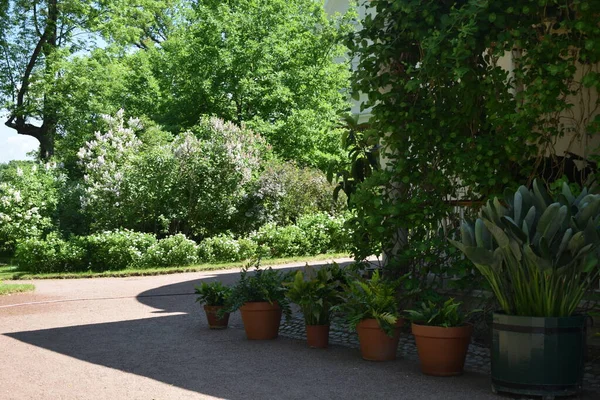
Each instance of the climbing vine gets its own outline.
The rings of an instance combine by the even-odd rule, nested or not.
[[[430,253],[432,240],[452,234],[464,204],[476,206],[481,199],[540,176],[549,184],[557,179],[585,180],[594,168],[591,148],[600,128],[598,90],[600,86],[600,2],[579,0],[526,0],[518,2],[503,0],[373,0],[364,2],[366,17],[360,21],[362,27],[350,37],[349,46],[358,63],[353,80],[353,92],[369,95],[362,108],[371,110],[370,128],[365,134],[377,139],[381,165],[355,189],[351,200],[357,216],[354,222],[356,255],[361,257],[382,251],[388,255],[389,264],[404,272],[415,266],[415,249],[424,248],[420,254]],[[473,212],[476,207],[466,207],[466,213]]]

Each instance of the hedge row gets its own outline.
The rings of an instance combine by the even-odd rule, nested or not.
[[[119,270],[129,268],[141,268],[183,266],[201,263],[234,262],[257,256],[268,258],[315,255],[330,252],[347,251],[348,233],[344,227],[344,218],[320,213],[301,217],[295,225],[281,227],[274,224],[267,224],[246,238],[236,238],[228,234],[223,234],[206,239],[198,244],[181,233],[158,240],[153,234],[143,233],[126,230],[107,231],[87,236],[73,236],[66,240],[54,233],[49,235],[44,239],[27,239],[17,245],[14,262],[21,270],[36,273]]]

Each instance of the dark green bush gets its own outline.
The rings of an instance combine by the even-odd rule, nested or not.
[[[13,261],[21,270],[33,273],[70,272],[86,270],[86,250],[76,242],[68,242],[62,239],[57,234],[53,233],[48,235],[45,239],[31,238],[20,242],[17,246]]]

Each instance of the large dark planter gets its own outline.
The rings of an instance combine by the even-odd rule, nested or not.
[[[586,340],[586,316],[575,316],[554,318],[513,316],[495,312],[493,322],[493,332],[491,356],[492,391],[497,392],[506,392],[515,394],[541,396],[547,399],[557,396],[566,396],[578,394],[582,387]]]

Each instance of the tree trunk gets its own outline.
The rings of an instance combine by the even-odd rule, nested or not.
[[[45,160],[49,159],[54,153],[54,139],[56,132],[56,124],[57,118],[55,109],[48,100],[48,96],[44,95],[43,104],[43,109],[41,117],[42,121],[42,126],[37,126],[27,123],[27,119],[39,117],[28,115],[24,110],[31,80],[31,75],[38,60],[42,53],[46,62],[45,67],[46,74],[52,74],[52,69],[49,63],[52,53],[57,49],[57,25],[59,13],[58,4],[58,0],[52,0],[48,2],[48,14],[45,27],[44,32],[40,37],[25,69],[17,97],[16,105],[5,125],[16,130],[18,134],[31,136],[37,139],[40,144],[40,151],[39,155],[40,159]]]

